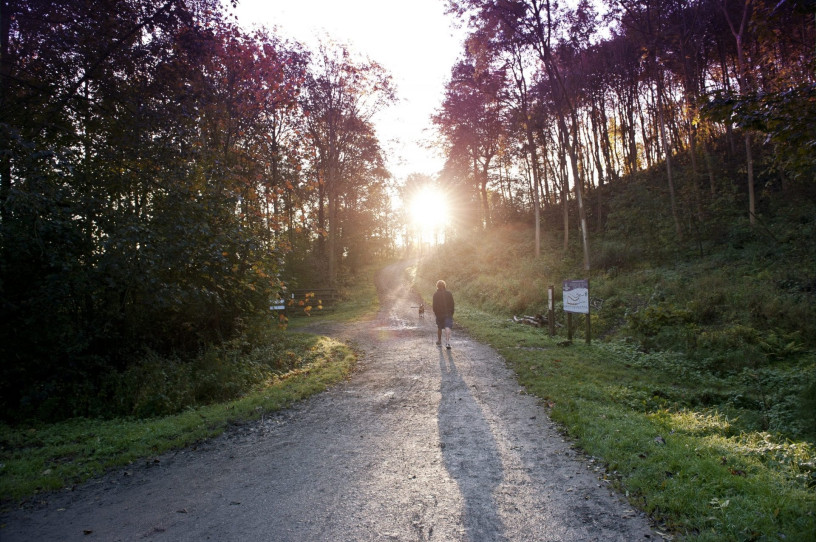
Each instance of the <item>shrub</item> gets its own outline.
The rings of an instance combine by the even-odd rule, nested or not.
[[[629,324],[632,331],[638,336],[645,346],[673,346],[673,341],[664,339],[676,334],[668,333],[667,330],[688,327],[687,331],[692,332],[693,314],[689,309],[679,307],[673,303],[663,302],[648,306],[629,315]],[[662,335],[663,341],[655,339]]]

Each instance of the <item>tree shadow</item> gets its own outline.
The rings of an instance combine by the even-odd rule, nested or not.
[[[473,395],[470,388],[458,371],[450,350],[444,350],[439,353],[441,380],[440,388],[441,396],[438,413],[438,425],[444,463],[449,474],[457,483],[464,502],[463,517],[467,540],[506,540],[504,525],[497,509],[494,493],[504,477],[502,461],[496,442],[480,406]]]

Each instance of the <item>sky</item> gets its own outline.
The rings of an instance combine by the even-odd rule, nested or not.
[[[388,161],[389,169],[397,180],[402,180],[412,172],[435,176],[442,168],[444,160],[436,151],[425,148],[433,133],[430,117],[440,105],[451,68],[462,50],[463,31],[454,27],[454,18],[444,13],[445,0],[240,0],[235,12],[239,23],[247,28],[257,24],[276,29],[279,36],[295,39],[313,50],[320,37],[328,36],[333,40],[348,44],[353,50],[382,65],[391,75],[397,87],[398,102],[375,117],[374,122]]]

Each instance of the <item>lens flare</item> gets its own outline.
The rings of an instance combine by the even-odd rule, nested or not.
[[[414,194],[409,203],[410,218],[413,231],[419,234],[423,241],[428,242],[437,239],[442,234],[445,227],[449,222],[449,209],[444,194],[425,188]]]

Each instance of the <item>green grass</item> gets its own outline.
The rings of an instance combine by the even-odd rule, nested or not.
[[[456,320],[474,338],[493,346],[516,372],[519,382],[546,405],[552,418],[576,444],[606,467],[605,479],[678,539],[701,541],[811,541],[816,531],[816,447],[811,440],[795,439],[757,429],[755,421],[738,417],[749,410],[724,409],[701,398],[736,393],[740,380],[716,377],[687,365],[681,352],[647,352],[620,340],[587,344],[580,338],[567,347],[563,329],[552,339],[545,330],[516,324],[507,316],[474,308],[471,295],[458,295]],[[437,268],[428,274],[420,270],[417,287],[422,292],[433,292],[432,283],[441,275]],[[469,292],[473,286],[458,284],[460,291]]]
[[[83,481],[108,469],[152,457],[169,450],[184,447],[219,434],[231,424],[257,419],[266,414],[286,407],[348,377],[356,361],[356,356],[348,347],[329,338],[302,334],[291,336],[291,351],[309,360],[296,369],[272,379],[258,389],[236,400],[188,409],[180,414],[146,419],[75,419],[60,423],[25,427],[0,426],[0,498],[5,501],[22,499],[43,491],[54,490]]]
[[[133,405],[134,416],[114,419],[72,419],[61,423],[12,426],[0,424],[0,501],[7,503],[81,482],[113,468],[152,458],[166,451],[181,448],[220,434],[230,425],[257,419],[321,391],[349,376],[356,362],[356,355],[349,347],[330,338],[297,332],[297,328],[314,321],[342,322],[366,318],[377,309],[377,296],[372,278],[377,268],[372,266],[359,274],[354,282],[346,287],[344,299],[332,311],[292,319],[287,331],[275,330],[276,322],[257,322],[249,326],[242,337],[206,352],[198,359],[188,362],[151,356],[117,380],[116,386],[123,401]],[[161,413],[166,410],[179,411],[169,415],[144,416],[153,411]]]
[[[600,266],[590,274],[590,295],[603,303],[592,315],[593,343],[587,346],[583,336],[583,316],[577,317],[573,344],[566,347],[563,327],[553,339],[546,331],[512,323],[510,315],[545,313],[547,285],[556,285],[556,321],[566,321],[560,303],[561,280],[585,277],[576,249],[564,254],[557,235],[544,236],[541,258],[533,257],[530,228],[513,227],[481,233],[472,240],[466,235],[424,259],[417,274],[417,290],[432,293],[435,280],[444,278],[457,299],[457,321],[476,339],[493,345],[505,358],[527,390],[538,397],[577,446],[606,466],[606,479],[678,539],[705,541],[816,540],[816,315],[810,290],[816,262],[785,246],[768,246],[755,236],[747,236],[739,249],[712,246],[708,254],[658,256],[637,245],[637,236],[625,241],[633,251],[653,257],[627,260],[609,238],[595,240],[613,266]]]

